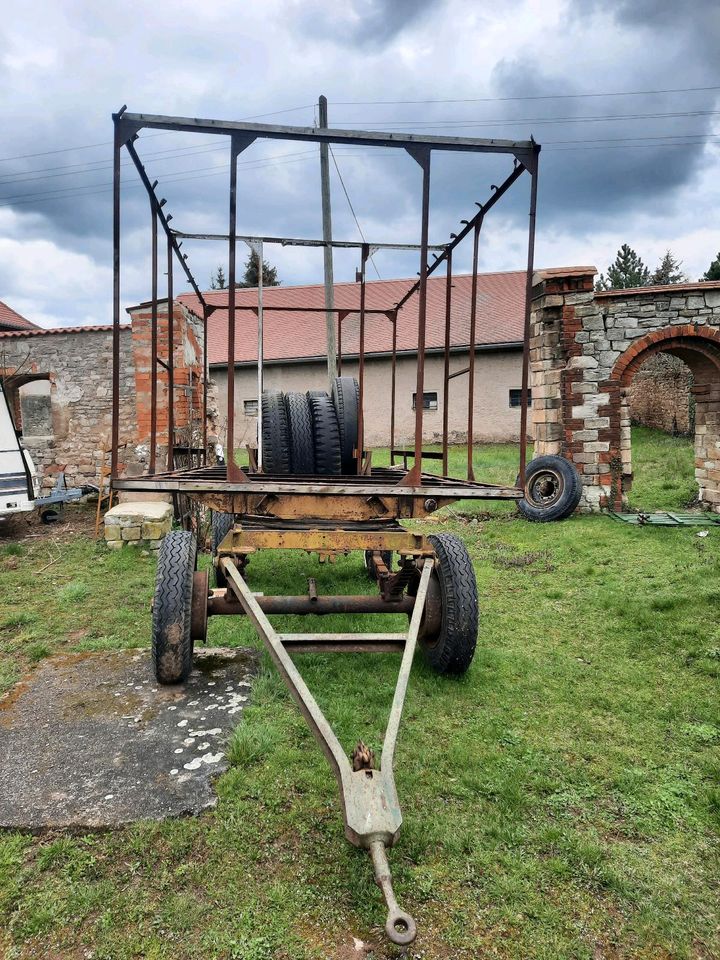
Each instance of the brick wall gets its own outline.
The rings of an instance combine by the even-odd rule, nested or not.
[[[600,292],[593,292],[594,268],[542,272],[535,276],[531,340],[531,361],[536,453],[562,454],[575,463],[583,478],[583,506],[588,510],[605,506],[622,507],[632,483],[630,426],[630,392],[635,375],[646,361],[659,354],[670,354],[685,363],[692,373],[695,414],[696,475],[700,500],[714,509],[720,509],[720,283],[701,283]]]

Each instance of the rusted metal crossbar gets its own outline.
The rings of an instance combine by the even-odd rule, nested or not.
[[[393,773],[394,754],[405,697],[434,561],[428,557],[424,561],[407,636],[397,634],[373,635],[377,640],[385,639],[397,643],[404,639],[403,654],[383,745],[379,770],[366,767],[355,769],[285,647],[297,639],[310,644],[319,636],[314,634],[291,635],[277,634],[231,558],[222,558],[221,565],[229,586],[253,624],[327,758],[338,782],[345,824],[345,835],[353,845],[370,850],[376,879],[386,901],[388,912],[385,929],[390,940],[399,945],[411,943],[417,934],[415,920],[399,907],[393,891],[386,849],[395,843],[403,823]],[[349,642],[361,642],[366,634],[334,635]]]

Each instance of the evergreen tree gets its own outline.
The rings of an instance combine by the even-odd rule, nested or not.
[[[222,265],[219,265],[215,273],[211,275],[210,283],[212,289],[224,289],[228,286]]]
[[[682,262],[677,260],[668,248],[652,275],[651,282],[658,285],[674,284],[687,282],[687,277],[681,270]]]
[[[238,287],[257,287],[259,274],[259,259],[258,255],[255,251],[251,251],[246,262],[244,275],[242,280],[235,285]],[[262,274],[263,286],[275,286],[280,284],[277,274],[277,268],[271,266],[263,259],[262,268]]]
[[[607,276],[601,274],[596,284],[596,289],[621,289],[645,286],[651,282],[650,272],[636,252],[625,243],[619,250],[613,264],[608,267]]]
[[[699,280],[710,281],[716,281],[720,280],[720,251],[717,256],[711,263],[708,269]]]

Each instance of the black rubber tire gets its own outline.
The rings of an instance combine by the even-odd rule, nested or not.
[[[373,551],[366,550],[364,556],[365,567],[370,579],[374,581],[378,579],[374,560],[373,559]],[[382,557],[389,571],[391,569],[393,555],[392,551],[381,551]]]
[[[263,391],[262,400],[262,465],[264,474],[290,474],[290,439],[286,405],[283,394],[279,391]]]
[[[212,511],[211,526],[212,550],[212,557],[214,562],[217,555],[217,550],[221,542],[232,527],[234,523],[234,514],[224,512]],[[213,564],[215,585],[219,588],[223,588],[227,587],[227,581],[223,573]]]
[[[312,476],[315,472],[315,463],[314,440],[311,412],[307,395],[295,392],[285,394],[290,439],[291,469],[293,474]]]
[[[308,390],[307,393],[308,398],[313,397],[327,397],[328,395],[327,391],[323,390]]]
[[[328,394],[316,395],[308,394],[308,400],[312,418],[315,461],[315,474],[320,475],[339,475],[341,471],[341,457],[340,438],[338,424],[334,406]]]
[[[549,522],[565,519],[573,513],[579,504],[582,492],[582,480],[574,464],[561,456],[547,455],[533,459],[526,467],[526,478],[524,486],[526,496],[517,502],[518,509],[526,519],[535,522]],[[547,496],[543,495],[543,490],[547,491]]]
[[[427,662],[436,673],[460,675],[466,672],[474,657],[478,632],[478,590],[472,561],[462,540],[453,534],[436,534],[428,537],[435,551],[435,566],[431,577],[436,579],[441,599],[441,616],[440,629],[435,637],[427,637],[420,633],[420,645]]]
[[[193,533],[188,531],[172,531],[163,539],[159,552],[152,617],[152,659],[155,676],[160,684],[173,684],[183,682],[191,674],[193,659],[193,642],[191,634],[191,614],[193,579],[196,563],[196,543]]]
[[[341,466],[343,474],[353,475],[357,473],[357,461],[354,455],[354,451],[357,446],[358,438],[359,404],[359,386],[357,380],[353,377],[341,376],[335,378],[332,385],[332,398],[336,413],[340,435],[341,451]]]

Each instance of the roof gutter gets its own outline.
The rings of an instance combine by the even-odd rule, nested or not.
[[[523,347],[522,341],[513,341],[494,344],[477,344],[476,353],[488,353],[514,351],[522,351]],[[265,359],[263,363],[267,366],[272,365],[318,363],[326,361],[326,355],[321,355],[297,358]],[[387,359],[392,357],[392,351],[380,351],[365,354],[366,361],[377,359]],[[256,366],[257,360],[236,361],[234,365],[235,369]],[[451,346],[450,354],[460,354],[469,352],[469,345]],[[416,350],[397,350],[397,358],[408,357],[414,357],[418,354]],[[430,348],[425,351],[427,355],[444,355],[444,348]],[[227,362],[211,362],[209,365],[210,369],[227,369]],[[359,355],[355,353],[343,354],[343,362],[349,362],[358,359]]]

